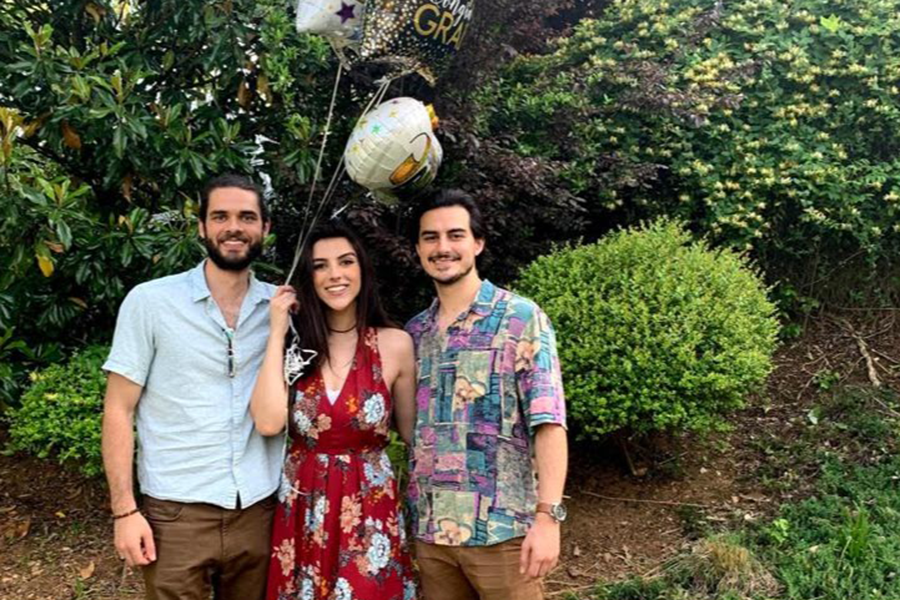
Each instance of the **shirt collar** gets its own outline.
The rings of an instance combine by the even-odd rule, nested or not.
[[[205,264],[208,259],[204,259],[195,267],[189,273],[189,277],[192,294],[192,301],[197,302],[209,298],[211,295],[205,276]],[[265,287],[262,283],[258,281],[252,270],[250,274],[249,286],[246,298],[253,305],[270,300],[269,296],[265,292]]]
[[[483,280],[476,299],[468,310],[482,317],[489,316],[493,311],[496,288],[493,283],[486,279]]]
[[[211,293],[206,282],[204,270],[206,259],[205,259],[189,272],[189,277],[192,293],[192,300],[196,302],[210,297]]]
[[[474,300],[467,310],[462,313],[457,317],[457,321],[465,319],[468,315],[473,313],[481,317],[486,317],[490,315],[493,309],[496,286],[485,278],[481,283],[479,290]],[[438,311],[440,305],[439,300],[436,296],[428,310],[428,320],[433,327],[436,324]]]

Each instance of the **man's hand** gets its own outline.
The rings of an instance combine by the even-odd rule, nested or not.
[[[560,524],[554,520],[551,516],[544,513],[537,513],[534,524],[529,531],[523,543],[520,560],[520,573],[532,579],[546,576],[558,563],[560,551]]]
[[[116,550],[120,558],[124,558],[129,566],[145,566],[156,560],[156,553],[152,530],[144,516],[140,512],[117,520],[114,525],[114,540]]]

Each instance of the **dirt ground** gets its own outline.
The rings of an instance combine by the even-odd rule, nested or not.
[[[652,574],[668,559],[688,547],[699,530],[763,518],[782,502],[804,495],[803,485],[775,487],[762,484],[759,473],[772,471],[771,457],[764,451],[766,440],[786,440],[797,434],[825,385],[880,383],[900,390],[900,327],[895,322],[896,310],[862,318],[852,313],[819,318],[809,323],[804,337],[784,344],[777,354],[776,367],[765,388],[735,417],[733,431],[703,439],[688,437],[676,442],[640,442],[630,452],[640,477],[632,474],[619,444],[610,442],[602,446],[573,443],[567,491],[570,516],[564,527],[561,565],[547,579],[549,595],[588,591],[598,582]],[[88,480],[51,464],[26,457],[0,455],[0,600],[52,599],[56,600],[142,598],[140,575],[124,569],[112,550],[106,495],[102,483]]]

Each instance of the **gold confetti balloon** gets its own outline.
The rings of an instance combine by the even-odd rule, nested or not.
[[[345,151],[345,162],[348,175],[353,181],[375,193],[378,198],[388,202],[394,200],[399,194],[413,192],[426,186],[434,180],[443,156],[442,148],[434,132],[438,120],[430,107],[413,98],[401,97],[384,102],[365,115],[356,126],[350,136]]]
[[[474,0],[368,0],[359,51],[360,57],[364,60],[389,64],[401,71],[417,71],[431,84],[451,62],[465,37],[472,19]]]

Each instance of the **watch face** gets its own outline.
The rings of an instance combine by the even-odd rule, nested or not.
[[[555,519],[559,521],[563,521],[566,519],[567,513],[566,507],[562,504],[556,504],[551,507],[551,511],[552,515]]]

